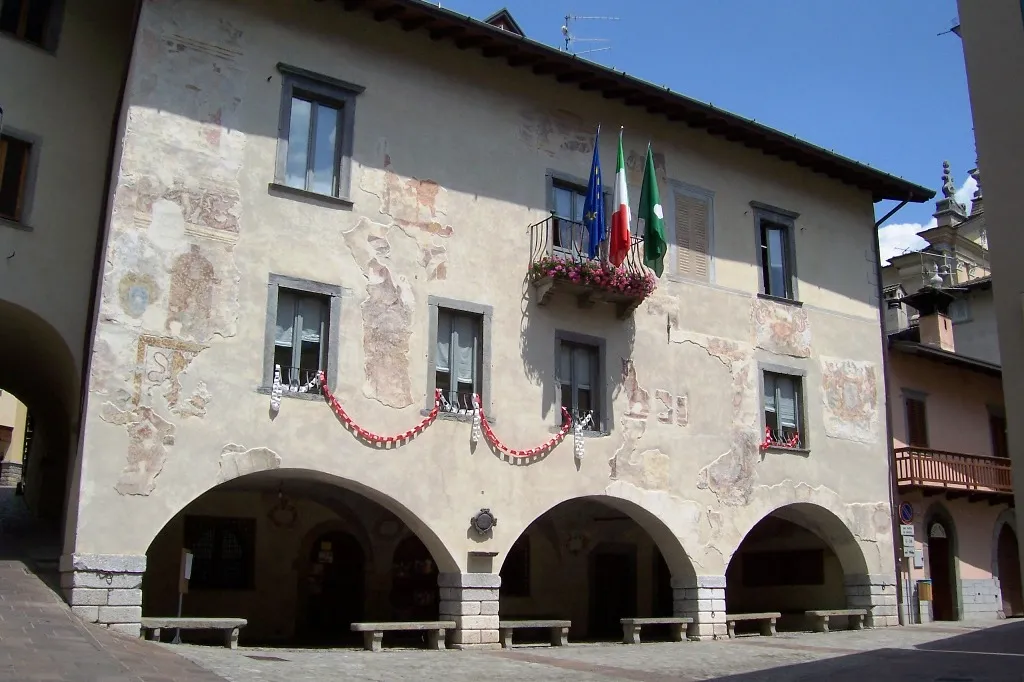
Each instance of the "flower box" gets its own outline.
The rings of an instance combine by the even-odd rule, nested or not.
[[[617,268],[606,262],[591,260],[576,261],[555,256],[545,256],[534,262],[530,269],[530,279],[538,293],[538,305],[547,305],[552,294],[559,292],[575,296],[580,307],[587,308],[600,301],[615,303],[619,319],[627,317],[639,304],[653,292],[656,286],[656,280],[653,274],[645,269]]]

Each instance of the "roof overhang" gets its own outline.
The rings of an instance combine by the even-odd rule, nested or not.
[[[525,37],[513,34],[472,18],[421,0],[338,0],[346,10],[367,12],[378,22],[394,22],[406,31],[424,31],[434,40],[452,43],[457,49],[477,52],[485,58],[500,60],[515,68],[528,69],[533,73],[585,91],[600,93],[605,99],[614,100],[707,132],[870,192],[874,201],[893,200],[920,203],[934,198],[934,191],[878,170],[764,125],[621,72],[603,66]]]
[[[929,360],[965,369],[998,378],[1002,378],[1001,365],[971,358],[917,342],[903,340],[889,339],[889,345],[890,349]]]

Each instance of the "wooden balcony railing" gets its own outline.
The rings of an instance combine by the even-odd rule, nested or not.
[[[951,492],[961,491],[966,493],[1013,494],[1010,459],[966,454],[914,447],[904,447],[895,450],[895,461],[898,486],[912,486],[941,489]]]

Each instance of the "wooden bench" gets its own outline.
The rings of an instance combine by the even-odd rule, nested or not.
[[[744,621],[759,621],[762,636],[774,636],[776,633],[776,622],[781,617],[781,613],[777,612],[767,612],[763,613],[726,614],[727,632],[729,638],[735,638],[735,626],[737,622]]]
[[[384,631],[427,631],[428,649],[444,650],[446,630],[455,629],[456,625],[455,621],[425,621],[423,622],[390,622],[368,623],[351,623],[351,631],[363,633],[364,648],[369,651],[380,651]]]
[[[867,609],[833,609],[829,610],[809,610],[805,612],[807,616],[815,620],[815,630],[819,632],[825,633],[829,632],[829,619],[833,616],[847,616],[849,620],[849,629],[854,630],[860,630],[864,628],[864,620],[867,615]]]
[[[679,642],[684,641],[684,627],[693,623],[693,619],[688,617],[652,617],[650,618],[624,618],[619,620],[623,630],[623,644],[640,644],[640,632],[642,626],[651,625],[671,625],[672,640]]]
[[[141,627],[147,639],[151,640],[160,641],[162,629],[191,630],[224,630],[224,643],[227,648],[237,649],[239,629],[247,625],[247,620],[238,618],[210,618],[188,617],[142,617],[141,622]]]
[[[501,620],[499,624],[499,631],[502,648],[512,648],[512,632],[517,629],[545,629],[549,630],[551,646],[568,646],[567,636],[571,625],[571,620]]]

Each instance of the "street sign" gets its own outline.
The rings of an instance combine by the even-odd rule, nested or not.
[[[911,546],[903,546],[903,554],[904,558],[915,558],[915,548]]]
[[[915,547],[915,540],[913,536],[903,535],[902,538],[902,545],[905,547]]]
[[[906,524],[912,523],[914,516],[913,506],[908,502],[902,502],[899,506],[898,512],[901,523]]]
[[[900,534],[905,537],[913,537],[915,534],[914,530],[914,526],[909,524],[900,524]]]

